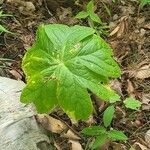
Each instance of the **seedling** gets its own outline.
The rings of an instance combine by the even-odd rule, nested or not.
[[[105,111],[103,116],[103,120],[104,126],[94,126],[86,128],[85,128],[80,132],[88,136],[93,136],[94,138],[94,142],[92,142],[91,149],[95,149],[105,144],[106,142],[111,140],[112,141],[126,141],[128,139],[126,135],[121,131],[120,131],[113,129],[107,129],[111,124],[114,114],[115,110],[114,106],[109,106]]]
[[[94,138],[94,142],[92,142],[91,147],[91,149],[95,149],[103,145],[108,141],[126,141],[128,139],[126,135],[121,131],[115,130],[116,129],[110,130],[112,120],[113,120],[114,115],[115,111],[115,107],[112,105],[108,107],[107,107],[105,111],[104,110],[103,118],[103,122],[104,126],[94,126],[86,128],[85,128],[80,132],[88,136],[93,136]],[[125,99],[124,103],[126,107],[134,110],[138,110],[140,108],[141,104],[141,102],[130,97]]]
[[[86,9],[87,9],[86,11],[82,11],[78,13],[75,17],[75,18],[80,19],[86,19],[87,17],[88,21],[88,22],[91,28],[93,28],[97,30],[97,34],[102,34],[107,35],[107,32],[103,29],[109,28],[108,26],[104,25],[100,18],[95,12],[94,8],[94,4],[93,1],[91,1],[87,4]],[[99,26],[100,27],[96,27],[95,23],[97,23]]]
[[[72,118],[78,120],[80,119],[85,120],[92,114],[93,108],[89,93],[88,93],[87,89],[94,93],[102,99],[111,103],[113,103],[119,100],[119,96],[105,84],[110,78],[116,78],[120,76],[121,72],[119,67],[112,57],[112,51],[108,44],[100,37],[95,34],[95,30],[91,28],[77,25],[72,27],[68,27],[67,25],[55,24],[48,25],[42,25],[38,28],[36,41],[32,47],[28,50],[23,59],[22,67],[26,76],[27,84],[23,90],[21,96],[21,102],[28,103],[34,102],[38,112],[43,113],[52,111],[57,105],[67,114]]]

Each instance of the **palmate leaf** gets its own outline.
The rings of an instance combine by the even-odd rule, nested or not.
[[[35,43],[32,48],[28,50],[23,59],[22,67],[26,75],[27,82],[26,86],[22,92],[21,98],[21,102],[28,103],[33,102],[36,106],[38,111],[42,113],[50,111],[56,106],[60,107],[71,117],[77,120],[79,119],[86,120],[92,112],[93,108],[91,100],[87,90],[88,89],[103,99],[108,101],[115,97],[115,102],[117,97],[115,92],[106,88],[101,82],[107,81],[109,77],[120,77],[120,70],[117,64],[112,57],[112,52],[110,48],[105,41],[95,34],[95,30],[87,27],[78,26],[69,27],[65,25],[52,24],[54,25],[43,25],[39,27],[37,34],[37,38]]]

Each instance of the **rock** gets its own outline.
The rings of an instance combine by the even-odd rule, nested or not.
[[[49,149],[44,147],[44,150],[50,149],[49,140],[48,136],[43,133],[41,128],[38,125],[35,118],[36,112],[33,107],[33,106],[20,103],[20,96],[22,88],[26,85],[21,81],[18,81],[3,77],[0,77],[0,150],[38,150],[41,145],[48,145]]]

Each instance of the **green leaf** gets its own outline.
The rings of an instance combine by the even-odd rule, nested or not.
[[[128,139],[126,135],[121,131],[115,130],[110,130],[112,131],[108,131],[108,136],[110,139],[115,141],[115,140],[119,141],[120,140],[124,141]]]
[[[98,23],[102,23],[102,22],[98,15],[94,13],[90,13],[90,17],[93,21]]]
[[[24,89],[21,95],[21,102],[29,103],[33,101],[36,107],[38,112],[43,113],[46,111],[48,112],[54,108],[57,104],[56,91],[56,80],[54,77],[53,79],[45,78],[45,79],[40,76],[36,76],[32,78],[33,79],[29,81],[27,85]],[[54,92],[49,92],[49,91],[53,91]]]
[[[140,0],[140,5],[142,8],[146,5],[150,5],[150,0]]]
[[[133,98],[129,97],[130,98],[126,98],[123,103],[124,103],[126,107],[134,110],[138,110],[141,106],[142,103],[139,101]]]
[[[21,101],[25,103],[33,102],[36,106],[39,112],[48,112],[52,110],[55,106],[61,107],[68,115],[74,119],[78,120],[80,119],[84,120],[88,118],[92,112],[93,108],[89,93],[88,94],[87,88],[89,89],[103,99],[109,101],[112,97],[117,96],[115,92],[106,88],[103,84],[100,84],[100,82],[106,82],[110,76],[115,78],[120,76],[120,71],[119,67],[112,57],[112,51],[108,44],[105,41],[95,34],[95,30],[89,27],[77,26],[69,27],[65,25],[55,24],[50,25],[41,25],[38,29],[37,34],[36,41],[32,47],[28,50],[23,59],[22,66],[24,72],[27,80],[27,84],[21,95]]]
[[[97,126],[93,126],[91,127],[85,128],[80,132],[82,133],[89,136],[98,136],[102,134],[106,134],[106,129],[103,127]]]
[[[98,15],[94,13],[94,5],[93,1],[90,1],[87,5],[87,11],[90,17],[94,22],[101,23],[102,22]]]
[[[97,136],[92,146],[92,149],[96,149],[96,148],[100,147],[105,144],[108,139],[107,135],[106,134],[102,134],[98,136]]]
[[[94,11],[94,4],[92,0],[87,4],[87,10],[89,14],[93,13]]]
[[[115,110],[114,106],[109,106],[104,112],[103,118],[104,126],[107,127],[110,125],[114,116]]]
[[[74,17],[78,19],[83,19],[89,16],[89,14],[87,12],[83,11],[80,12]]]

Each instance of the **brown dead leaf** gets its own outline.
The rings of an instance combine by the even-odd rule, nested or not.
[[[147,24],[143,26],[145,29],[150,29],[150,23]]]
[[[128,95],[134,98],[135,98],[135,93],[134,95],[135,91],[135,90],[132,82],[128,79],[127,82],[128,85],[127,88]]]
[[[122,96],[123,95],[122,92],[121,88],[122,88],[121,82],[119,82],[116,78],[114,81],[113,79],[110,83],[111,86],[113,90],[115,90],[118,94]]]
[[[125,32],[125,31],[127,27],[127,23],[126,19],[127,21],[127,16],[124,16],[120,18],[119,22],[120,22],[114,29],[110,34],[109,36],[112,36],[116,34],[116,35],[118,38],[122,37]]]
[[[54,141],[54,146],[55,146],[57,150],[61,150],[60,146],[59,145],[59,144]]]
[[[126,150],[126,146],[120,143],[113,142],[112,144],[113,146],[113,150]]]
[[[78,142],[80,141],[69,140],[69,143],[71,143],[71,150],[83,150],[83,149],[80,143]]]
[[[120,23],[120,27],[117,33],[117,37],[121,37],[124,33],[125,27],[125,21],[124,20]]]
[[[150,93],[148,94],[143,94],[142,97],[142,110],[150,110]]]
[[[8,71],[18,80],[21,80],[22,78],[22,77],[21,73],[17,72],[19,71],[13,70]]]
[[[115,28],[109,35],[109,36],[113,36],[114,35],[119,31],[120,27],[119,25],[116,27]]]
[[[37,120],[43,127],[49,131],[53,132],[54,133],[59,133],[60,134],[62,132],[67,130],[68,128],[63,122],[50,116],[46,114],[38,114],[37,116]]]
[[[134,148],[138,150],[140,149],[141,150],[148,150],[148,148],[140,143],[139,142],[135,142],[133,145]]]
[[[141,68],[134,72],[134,77],[137,78],[142,79],[149,78],[150,76],[150,64],[147,64],[141,67]]]
[[[145,135],[145,140],[149,148],[150,148],[150,130],[148,130]]]
[[[69,138],[71,140],[80,140],[81,138],[70,129],[66,132],[68,133],[64,133],[62,136],[62,137]]]

